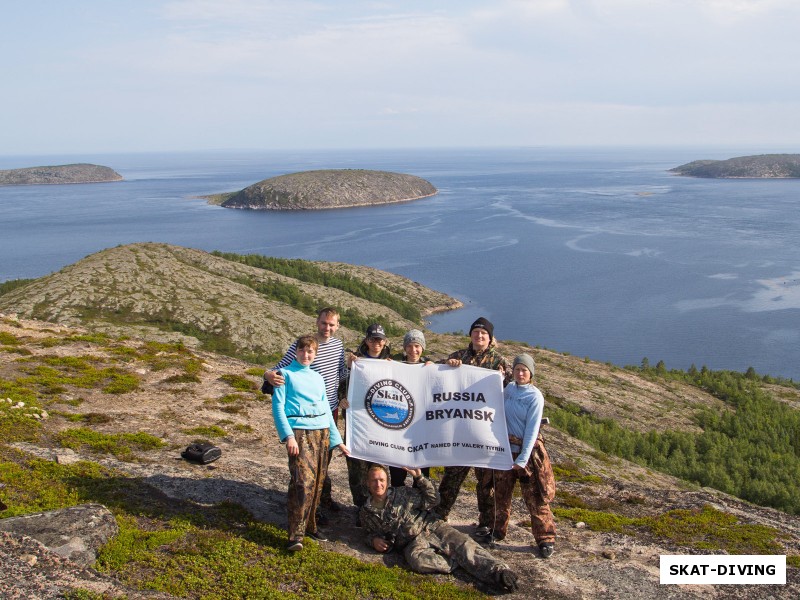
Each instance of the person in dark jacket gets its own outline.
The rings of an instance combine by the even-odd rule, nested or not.
[[[503,379],[504,387],[511,379],[511,368],[507,360],[496,348],[496,342],[493,335],[493,324],[484,317],[480,317],[469,327],[470,342],[467,348],[451,353],[444,362],[449,366],[456,367],[465,364],[499,371]],[[444,474],[439,486],[439,492],[441,496],[441,503],[437,510],[442,518],[446,520],[454,504],[464,480],[467,476],[471,467],[467,466],[449,466],[444,468]],[[487,495],[492,492],[480,486],[476,489],[479,510],[482,514],[491,507],[491,498]],[[482,481],[483,475],[483,469],[475,467],[475,476],[478,482]]]

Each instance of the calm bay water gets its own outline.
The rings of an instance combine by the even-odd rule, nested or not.
[[[302,152],[237,152],[46,157],[0,157],[0,169],[88,161],[110,166],[126,177],[124,182],[92,185],[0,187],[0,280],[42,276],[104,248],[139,241],[157,241],[204,249],[359,263],[393,271],[464,300],[466,308],[431,318],[434,331],[465,331],[480,314],[494,321],[496,335],[621,365],[664,360],[668,368],[701,367],[742,370],[752,366],[760,373],[800,378],[800,180],[703,180],[673,176],[666,169],[699,158],[725,158],[743,153],[734,151],[699,154],[697,150],[562,150],[530,149]],[[211,206],[195,196],[239,189],[269,176],[317,168],[368,168],[407,172],[429,179],[441,192],[433,198],[396,205],[303,213],[238,211]]]

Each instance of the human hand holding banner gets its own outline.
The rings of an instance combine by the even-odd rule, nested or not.
[[[498,372],[465,365],[456,368],[443,365],[424,365],[360,358],[351,368],[348,392],[349,407],[346,418],[346,444],[350,449],[352,457],[398,467],[455,466],[473,466],[507,470],[513,466],[504,413],[502,378]]]

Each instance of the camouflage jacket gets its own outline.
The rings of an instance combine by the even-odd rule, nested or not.
[[[512,380],[512,367],[506,358],[499,352],[494,344],[490,345],[487,349],[482,352],[475,352],[471,343],[468,348],[451,353],[444,362],[450,359],[458,359],[464,364],[495,370],[502,366],[504,370],[503,377],[503,386],[507,385]]]
[[[428,526],[440,519],[430,510],[439,504],[440,497],[432,482],[423,476],[414,479],[414,486],[390,487],[387,491],[387,499],[383,508],[374,508],[370,497],[360,510],[361,524],[367,532],[366,542],[371,548],[373,538],[377,536],[387,538],[387,534],[394,537],[395,547],[402,548],[426,530]]]

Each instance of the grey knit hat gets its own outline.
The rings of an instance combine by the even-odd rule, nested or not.
[[[422,348],[424,350],[426,346],[426,343],[424,335],[422,331],[416,329],[412,329],[407,332],[404,337],[403,342],[403,347],[404,347],[411,343],[418,343]]]
[[[534,360],[528,353],[523,353],[515,357],[513,361],[513,366],[520,364],[524,365],[530,372],[533,378],[535,364]]]

